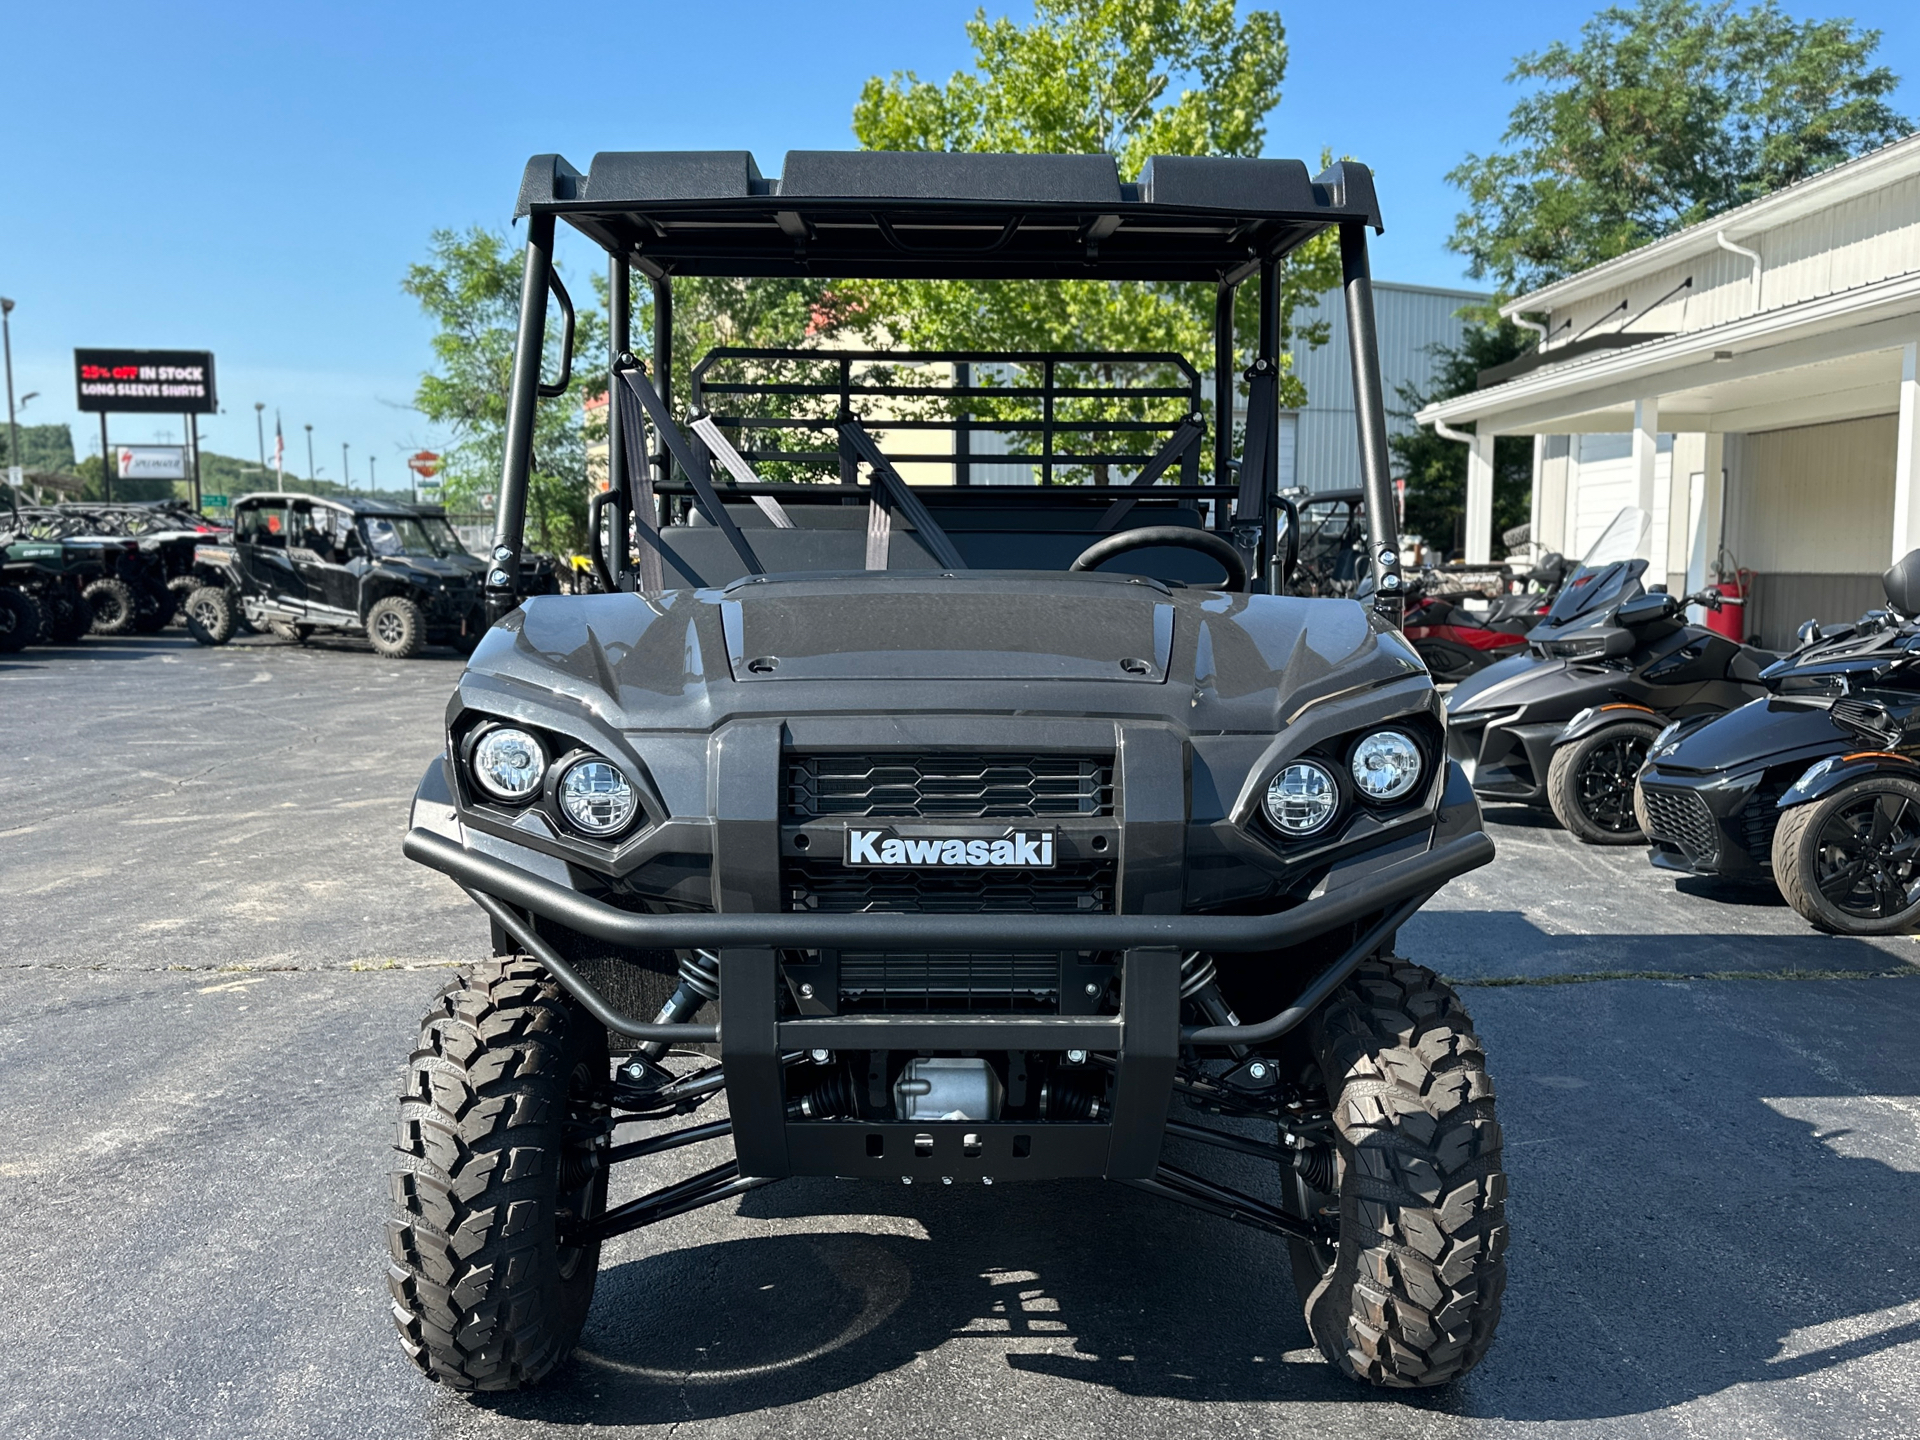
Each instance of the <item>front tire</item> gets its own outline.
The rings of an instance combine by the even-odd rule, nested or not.
[[[110,637],[126,633],[133,627],[137,613],[136,601],[132,589],[126,582],[114,577],[105,577],[88,585],[83,594],[91,609],[91,633]]]
[[[537,963],[510,957],[471,967],[448,985],[423,1020],[419,1043],[409,1062],[396,1146],[402,1157],[392,1179],[395,1213],[388,1223],[393,1314],[404,1351],[429,1378],[457,1389],[500,1391],[535,1385],[568,1355],[583,1328],[595,1285],[600,1243],[567,1244],[567,1226],[605,1210],[604,1091],[609,1076],[606,1034]]]
[[[402,596],[389,596],[376,602],[367,613],[366,630],[374,650],[385,658],[406,659],[417,657],[424,648],[426,641],[426,623],[424,614],[418,604]]]
[[[1636,781],[1660,727],[1631,721],[1610,726],[1555,749],[1549,766],[1546,789],[1549,805],[1562,826],[1585,843],[1600,845],[1647,844],[1636,804]]]
[[[0,654],[15,653],[40,639],[43,620],[40,606],[30,594],[9,588],[0,588]]]
[[[1462,1376],[1483,1358],[1495,1335],[1506,1278],[1505,1178],[1492,1085],[1469,1017],[1452,989],[1431,972],[1393,956],[1365,962],[1310,1022],[1308,1040],[1326,1082],[1337,1138],[1340,1235],[1329,1266],[1321,1270],[1303,1245],[1295,1248],[1296,1283],[1318,1277],[1303,1297],[1309,1329],[1325,1357],[1349,1377],[1392,1388],[1436,1386]]]
[[[1817,929],[1838,935],[1875,936],[1907,933],[1920,924],[1920,783],[1893,776],[1875,775],[1841,787],[1818,799],[1789,809],[1782,816],[1772,844],[1773,875],[1784,899]]]
[[[235,609],[231,598],[222,586],[201,586],[188,596],[182,608],[186,627],[192,638],[199,644],[210,646],[224,645],[232,639],[236,624]]]

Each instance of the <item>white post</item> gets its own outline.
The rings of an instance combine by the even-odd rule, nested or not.
[[[1491,557],[1495,436],[1483,420],[1469,449],[1465,501],[1465,561],[1470,564],[1487,564]]]
[[[1896,562],[1920,545],[1920,506],[1916,506],[1914,493],[1916,466],[1920,464],[1920,343],[1910,343],[1903,346],[1896,444],[1893,527],[1891,560]]]
[[[1543,544],[1543,517],[1542,512],[1545,435],[1535,434],[1533,438],[1529,512],[1529,537],[1534,546],[1536,555],[1545,548]]]
[[[1636,483],[1635,504],[1651,518],[1655,511],[1658,416],[1658,400],[1656,396],[1635,401],[1632,440],[1632,457]],[[1640,554],[1649,561],[1644,583],[1649,587],[1664,583],[1664,557],[1656,557],[1652,550],[1652,531],[1650,526]]]

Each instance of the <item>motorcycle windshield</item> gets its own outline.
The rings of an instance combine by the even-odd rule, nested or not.
[[[1564,583],[1544,622],[1547,626],[1560,626],[1628,598],[1629,587],[1636,587],[1647,561],[1636,559],[1651,529],[1651,515],[1635,506],[1622,508],[1582,558],[1579,567]]]

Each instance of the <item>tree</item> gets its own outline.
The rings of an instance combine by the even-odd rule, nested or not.
[[[1464,548],[1467,447],[1423,428],[1411,427],[1390,437],[1389,446],[1406,481],[1404,530],[1422,536],[1432,548],[1447,556]],[[1435,380],[1425,393],[1410,385],[1399,387],[1399,398],[1406,414],[1478,388],[1478,372],[1517,358],[1532,342],[1533,337],[1507,321],[1469,327],[1456,347],[1435,347],[1431,352],[1439,363]],[[1493,531],[1497,553],[1501,532],[1526,521],[1531,501],[1532,437],[1502,436],[1495,439]]]
[[[1468,196],[1448,246],[1468,258],[1471,275],[1494,278],[1505,295],[1525,293],[1897,139],[1914,127],[1885,103],[1899,81],[1887,67],[1870,64],[1881,34],[1845,19],[1795,21],[1770,0],[1737,11],[1732,0],[1703,5],[1687,0],[1640,0],[1634,8],[1608,7],[1586,22],[1577,46],[1560,42],[1517,59],[1508,80],[1536,85],[1514,105],[1499,151],[1469,157],[1447,177]]]
[[[1151,154],[1258,155],[1264,142],[1266,117],[1278,103],[1287,60],[1284,29],[1276,12],[1255,10],[1236,16],[1234,0],[1036,0],[1030,26],[979,13],[965,26],[975,54],[973,73],[957,72],[942,86],[905,71],[867,80],[852,116],[856,138],[867,149],[903,151],[1114,153],[1125,176],[1134,176]],[[1206,284],[1156,284],[889,281],[863,283],[837,292],[843,321],[879,328],[911,348],[1170,350],[1210,362],[1214,288]],[[1283,269],[1281,314],[1289,327],[1294,310],[1338,281],[1337,245],[1325,235],[1292,256]],[[1242,286],[1236,332],[1244,339],[1257,333],[1257,286]],[[1290,374],[1283,379],[1283,404],[1304,404],[1304,386]],[[1325,341],[1318,326],[1308,342]]]
[[[456,437],[445,453],[444,483],[450,509],[475,509],[498,488],[504,454],[507,410],[523,271],[523,256],[504,234],[476,226],[464,233],[436,229],[430,240],[431,259],[411,266],[401,286],[440,327],[431,343],[439,368],[423,375],[416,392],[415,407],[430,420],[449,427]],[[527,511],[530,543],[546,550],[574,550],[583,544],[587,495],[586,438],[581,397],[592,388],[578,376],[565,396],[537,400]],[[588,375],[605,352],[604,320],[600,311],[578,303],[574,361]],[[559,373],[559,323],[550,315],[543,375]]]

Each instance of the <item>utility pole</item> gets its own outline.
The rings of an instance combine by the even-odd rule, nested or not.
[[[343,441],[342,446],[343,466],[342,481],[349,496],[353,494],[348,456],[349,445]]]
[[[264,409],[264,402],[256,402],[254,406],[256,414],[259,461],[260,469],[264,475],[265,469],[264,431],[263,413]]]
[[[10,314],[16,303],[11,299],[0,297],[0,340],[4,340],[9,435],[8,468],[9,499],[14,519],[18,524],[18,493],[22,483],[24,472],[19,446],[19,437],[15,410],[10,341]]]
[[[312,434],[313,426],[307,423],[304,427],[306,434],[306,441],[309,459],[309,480],[310,490],[314,490],[316,483],[315,467],[314,463]]]
[[[370,498],[377,493],[377,486],[375,478],[375,456],[369,455],[369,492]]]

